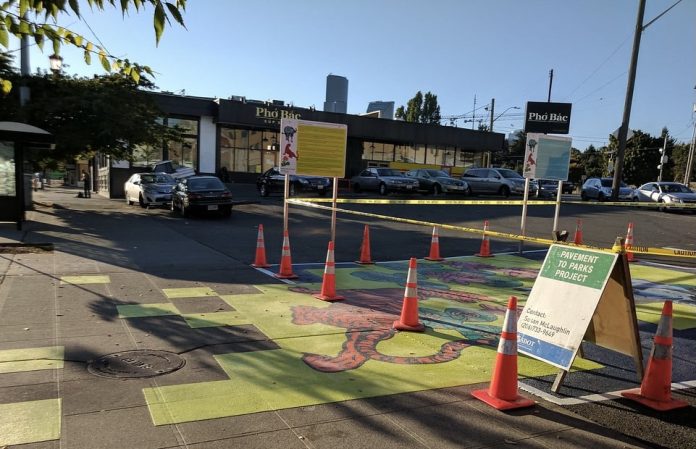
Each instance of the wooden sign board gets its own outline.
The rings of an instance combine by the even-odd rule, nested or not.
[[[554,385],[554,392],[571,366],[584,340],[615,351],[632,356],[636,362],[639,381],[642,377],[642,356],[629,269],[625,254],[613,253],[561,245],[551,245],[518,322],[518,352],[558,367],[563,371]]]

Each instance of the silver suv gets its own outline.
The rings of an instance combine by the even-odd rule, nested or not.
[[[498,194],[507,197],[513,194],[523,195],[524,192],[525,178],[515,171],[510,169],[498,168],[473,168],[468,170],[463,174],[462,179],[467,182],[473,194]],[[529,191],[533,194],[537,191],[538,187],[536,181],[530,181]]]

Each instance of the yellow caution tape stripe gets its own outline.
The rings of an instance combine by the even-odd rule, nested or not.
[[[568,242],[559,242],[554,240],[488,230],[484,232],[482,229],[470,228],[461,226],[423,221],[358,211],[336,208],[336,212],[375,218],[390,221],[430,227],[436,226],[443,229],[447,229],[499,238],[509,240],[521,241],[535,243],[544,245],[561,244],[581,248],[593,249],[610,252],[614,252],[613,249],[599,247],[588,245],[579,245]],[[653,248],[634,245],[630,248],[631,252],[639,254],[651,254],[661,256],[667,256],[687,258],[696,258],[696,251],[676,249]],[[332,207],[324,206],[317,204],[317,201],[308,201],[297,199],[288,199],[287,203],[329,211],[333,211]]]
[[[395,204],[410,205],[499,205],[520,206],[524,204],[523,200],[449,200],[443,199],[423,200],[401,199],[369,199],[347,198],[337,198],[336,203],[349,204]],[[692,209],[696,209],[696,204],[679,204],[644,202],[599,202],[577,201],[562,201],[561,204],[577,204],[593,206],[612,206],[635,207],[658,208]],[[293,201],[303,201],[309,203],[331,203],[334,201],[330,198],[303,198],[299,199],[290,199]],[[547,206],[556,205],[556,201],[542,200],[527,200],[527,206]]]

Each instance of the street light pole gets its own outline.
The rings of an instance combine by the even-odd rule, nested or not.
[[[630,64],[627,88],[622,123],[619,132],[619,145],[615,164],[611,200],[617,201],[622,178],[623,165],[626,146],[627,137],[636,73],[639,49],[643,27],[643,20],[646,0],[640,0],[639,5],[634,36],[632,55]]]

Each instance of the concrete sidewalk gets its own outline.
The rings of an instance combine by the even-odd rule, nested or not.
[[[43,448],[358,448],[475,448],[502,447],[531,448],[617,448],[654,447],[619,434],[543,401],[531,408],[503,414],[472,398],[468,392],[483,385],[455,387],[290,408],[277,407],[266,412],[162,424],[173,411],[154,412],[158,399],[148,401],[148,393],[191,382],[209,383],[211,396],[205,403],[224,408],[215,401],[234,401],[234,393],[222,388],[230,369],[243,369],[244,354],[277,349],[275,342],[255,326],[232,323],[218,327],[194,326],[194,317],[216,312],[235,313],[224,298],[259,293],[254,285],[275,283],[269,278],[239,261],[184,237],[154,220],[142,219],[122,202],[93,195],[91,199],[77,198],[77,190],[54,188],[36,193],[36,207],[21,233],[0,226],[0,242],[53,243],[53,252],[18,254],[0,253],[0,447]],[[151,377],[127,377],[155,367],[163,372]],[[215,362],[232,355],[237,365],[226,368]],[[278,387],[275,381],[266,384],[270,400]],[[88,368],[87,363],[115,353],[122,357],[104,359]],[[173,304],[181,315],[162,312]],[[320,393],[324,385],[301,386]],[[126,351],[141,351],[130,358]]]

